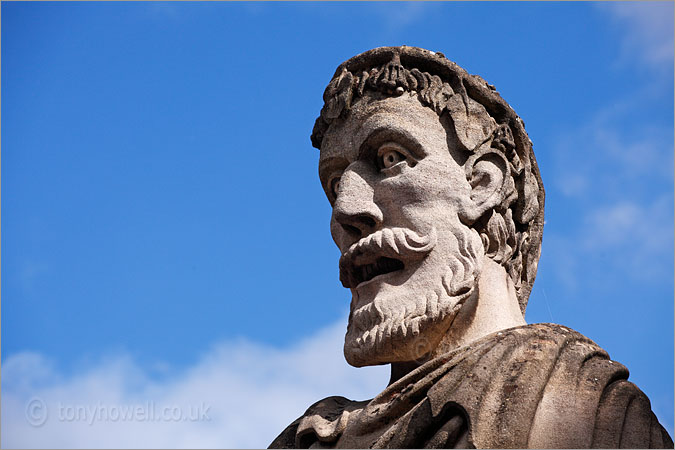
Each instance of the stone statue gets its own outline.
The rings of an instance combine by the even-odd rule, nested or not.
[[[352,401],[342,397],[329,397],[314,404],[271,443],[272,448],[404,448],[507,448],[674,447],[671,439],[652,412],[648,398],[628,378],[628,371],[589,339],[571,329],[555,324],[526,324],[523,316],[536,274],[543,230],[544,188],[524,123],[491,85],[478,76],[471,75],[439,53],[406,46],[373,49],[340,64],[324,94],[325,104],[311,134],[312,145],[320,149],[319,175],[332,208],[331,233],[342,254],[339,263],[341,283],[353,293],[343,355],[352,366],[391,364],[391,379],[387,388],[372,400]]]

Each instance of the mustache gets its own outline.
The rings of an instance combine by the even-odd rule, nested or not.
[[[340,279],[345,287],[355,287],[353,276],[356,267],[377,263],[377,259],[387,258],[405,263],[421,260],[433,249],[437,242],[436,228],[432,228],[428,234],[422,235],[408,228],[390,227],[376,231],[354,243],[339,259]]]

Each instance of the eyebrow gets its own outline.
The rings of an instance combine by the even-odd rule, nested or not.
[[[425,155],[422,145],[416,137],[408,130],[395,124],[378,125],[366,134],[366,138],[360,139],[360,143],[356,155],[356,160],[364,159],[369,151],[372,151],[374,146],[378,147],[383,144],[390,141],[395,141],[401,144],[412,152],[412,156],[421,160]],[[349,165],[349,159],[341,152],[333,150],[331,156],[320,157],[319,164],[319,176],[322,183],[324,183],[326,177],[337,167],[343,166],[342,170]],[[354,137],[359,138],[358,134]]]
[[[334,156],[329,156],[319,160],[319,178],[323,184],[325,176],[329,176],[324,172],[331,171],[336,167],[343,165],[346,166],[348,163],[347,159],[344,156],[338,155]]]
[[[372,147],[378,146],[390,141],[397,141],[413,152],[413,156],[420,158],[424,156],[423,146],[414,135],[402,127],[388,125],[378,127],[371,131],[361,143],[356,157],[360,159],[364,157],[366,153],[372,149]]]

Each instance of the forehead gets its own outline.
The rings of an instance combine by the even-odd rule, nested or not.
[[[354,104],[345,118],[337,119],[331,124],[322,141],[320,156],[320,162],[338,158],[353,161],[358,159],[359,151],[362,144],[369,136],[376,132],[390,132],[394,134],[402,134],[418,142],[423,146],[430,146],[434,143],[445,142],[446,138],[446,133],[438,115],[431,108],[423,106],[417,98],[406,92],[402,96],[377,99],[367,95]]]

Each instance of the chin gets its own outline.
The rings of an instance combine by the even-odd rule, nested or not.
[[[424,361],[428,354],[436,348],[464,303],[476,290],[476,282],[480,274],[483,250],[479,235],[467,227],[458,226],[440,236],[448,236],[422,260],[411,264],[406,264],[402,270],[378,276],[353,288],[348,327],[345,338],[344,355],[349,364],[356,367],[385,364],[395,362]]]
[[[427,295],[421,295],[417,292],[409,292],[406,300],[402,300],[401,293],[393,298],[381,294],[351,313],[345,338],[344,357],[351,366],[358,367],[413,361],[423,362],[429,353],[436,348],[455,317],[472,291],[466,292],[461,296],[457,297],[448,296],[444,288],[428,290]]]

